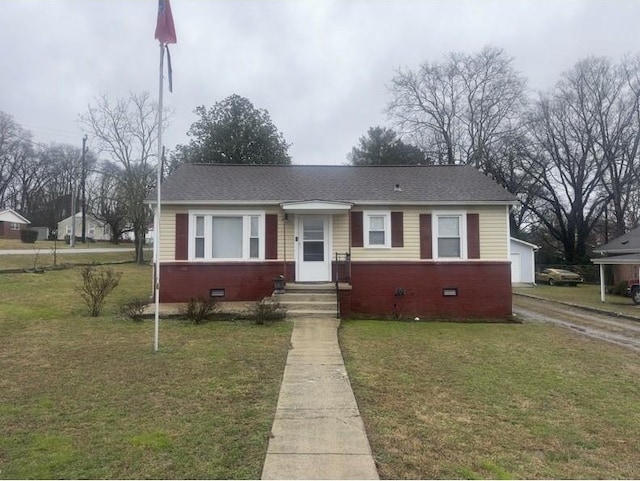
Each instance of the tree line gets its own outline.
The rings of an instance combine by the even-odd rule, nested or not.
[[[516,195],[521,204],[511,212],[511,233],[542,246],[549,260],[570,264],[586,263],[593,247],[636,227],[640,223],[638,149],[640,142],[640,56],[626,56],[617,63],[606,57],[586,57],[562,74],[555,86],[544,92],[530,92],[525,79],[514,67],[514,59],[500,48],[488,47],[474,53],[451,53],[413,68],[398,68],[388,87],[388,126],[372,126],[345,157],[351,165],[406,165],[471,164]],[[155,186],[158,114],[156,103],[145,93],[114,101],[105,95],[96,98],[79,118],[95,149],[85,156],[88,213],[110,226],[114,242],[128,229],[135,234],[138,257],[142,260],[142,241],[152,216],[144,201]],[[0,111],[0,206],[12,207],[36,224],[55,229],[57,222],[70,213],[71,197],[79,198],[81,148],[63,144],[38,145],[30,133]],[[172,149],[163,171],[166,175],[183,163],[290,164],[289,145],[264,109],[255,108],[248,99],[234,94],[209,107],[196,106],[197,119],[187,133],[190,142]],[[163,112],[167,123],[172,113]]]

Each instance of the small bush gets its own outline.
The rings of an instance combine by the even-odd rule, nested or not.
[[[207,299],[201,298],[191,298],[182,311],[183,316],[195,324],[201,324],[210,321],[217,310],[217,306],[215,300],[211,298]]]
[[[142,299],[136,299],[124,304],[121,308],[121,313],[124,318],[136,322],[142,322],[144,315],[144,311],[148,303],[148,300]]]
[[[267,297],[252,306],[250,314],[252,319],[254,320],[256,324],[261,325],[271,321],[281,320],[286,317],[286,309],[279,302]]]
[[[93,266],[88,266],[83,268],[81,273],[82,279],[82,285],[77,287],[78,292],[89,309],[90,316],[95,317],[99,316],[106,298],[118,285],[122,275],[122,272],[116,272],[111,268],[97,268]]]
[[[38,232],[34,230],[24,229],[20,231],[21,242],[26,243],[35,243],[38,237]]]

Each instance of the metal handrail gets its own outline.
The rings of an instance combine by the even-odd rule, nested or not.
[[[335,253],[335,279],[337,310],[337,318],[340,318],[340,306],[339,283],[343,280],[346,282],[350,282],[350,253],[347,252],[343,254],[339,253]],[[343,272],[343,276],[339,275],[342,267]]]

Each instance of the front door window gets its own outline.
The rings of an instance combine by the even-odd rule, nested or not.
[[[309,216],[303,218],[303,260],[306,262],[324,262],[324,219],[321,217],[315,217]]]

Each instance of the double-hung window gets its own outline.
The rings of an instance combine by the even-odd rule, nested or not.
[[[365,212],[364,217],[365,243],[365,247],[370,248],[386,248],[390,247],[391,243],[390,215],[389,212]]]
[[[434,218],[434,257],[442,259],[464,259],[467,257],[465,213],[435,213]]]
[[[14,230],[15,231],[20,230],[20,224],[16,223],[11,223],[10,226],[10,230]]]
[[[264,213],[252,213],[230,212],[202,213],[192,213],[190,227],[190,258],[197,260],[254,260],[264,259]]]

